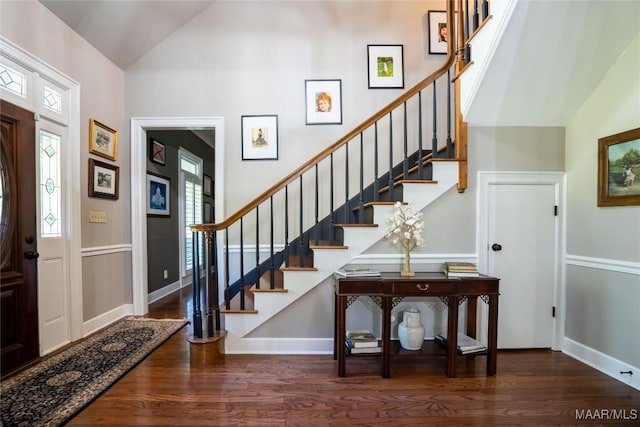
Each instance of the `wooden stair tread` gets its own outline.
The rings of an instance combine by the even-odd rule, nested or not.
[[[369,227],[373,228],[378,227],[378,224],[358,224],[354,223],[352,224],[334,224],[334,227],[341,227],[346,228],[353,227],[351,228],[364,227]]]
[[[343,245],[332,245],[326,244],[328,245],[309,245],[309,248],[314,250],[319,249],[319,250],[326,249],[347,249],[350,247]]]
[[[287,293],[289,289],[281,288],[276,288],[272,289],[267,287],[268,288],[255,288],[255,286],[250,289],[250,292],[257,293],[270,293],[268,292],[275,293]]]
[[[219,311],[223,314],[257,314],[259,310],[247,309],[243,310],[237,309],[222,309]]]
[[[286,267],[284,266],[279,269],[282,271],[316,271],[319,270],[315,267],[300,267],[292,266]]]

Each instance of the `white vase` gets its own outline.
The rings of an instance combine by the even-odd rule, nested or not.
[[[398,326],[398,335],[402,348],[409,350],[420,350],[423,344],[425,328],[420,321],[420,313],[418,309],[414,308],[409,308],[403,312],[403,321]]]

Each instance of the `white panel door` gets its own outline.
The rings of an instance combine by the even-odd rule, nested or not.
[[[498,347],[503,349],[512,348],[551,348],[553,340],[554,263],[555,257],[555,189],[554,185],[534,184],[496,184],[488,186],[488,211],[487,249],[488,273],[500,279],[499,315],[498,320]]]

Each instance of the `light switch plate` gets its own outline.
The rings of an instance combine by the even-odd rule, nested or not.
[[[107,216],[106,212],[96,211],[90,211],[89,214],[89,222],[92,223],[106,223],[107,221]]]

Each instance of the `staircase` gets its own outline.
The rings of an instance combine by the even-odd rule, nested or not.
[[[466,125],[460,112],[459,75],[469,61],[465,40],[472,31],[457,31],[457,40],[450,40],[446,59],[440,68],[327,148],[296,169],[221,223],[192,225],[194,249],[200,240],[206,243],[205,257],[204,292],[200,289],[200,277],[194,273],[194,338],[213,338],[225,331],[225,353],[327,353],[333,350],[333,339],[305,340],[302,349],[299,340],[252,338],[251,333],[320,285],[328,285],[334,271],[342,267],[385,237],[387,230],[385,221],[392,213],[394,200],[409,203],[414,210],[421,210],[455,186],[460,193],[466,189]],[[447,2],[447,20],[449,28],[454,28],[454,8],[459,11],[455,27],[464,28],[463,18],[477,14],[477,1],[456,0]],[[238,246],[239,260],[231,260],[231,246]],[[487,3],[483,2],[483,20],[487,19]],[[224,303],[217,302],[221,287],[224,294]],[[194,250],[194,265],[201,265],[197,255],[198,251]],[[259,256],[263,247],[269,247],[267,256]],[[203,292],[206,300],[202,311],[200,301]]]
[[[313,268],[282,268],[282,288],[272,291],[262,291],[252,288],[254,304],[254,309],[248,313],[240,311],[223,311],[225,319],[226,338],[225,345],[227,353],[257,353],[270,352],[295,353],[300,352],[299,343],[294,341],[290,342],[290,346],[278,339],[278,349],[273,349],[273,344],[261,339],[246,338],[254,329],[263,324],[317,286],[331,279],[334,271],[347,264],[383,238],[387,231],[384,220],[392,214],[394,202],[373,202],[366,205],[368,221],[363,224],[341,224],[336,226],[342,236],[342,245],[333,245],[313,247]],[[458,161],[438,161],[433,163],[433,173],[435,180],[402,182],[397,184],[402,189],[402,201],[409,203],[416,210],[421,210],[457,184],[458,172]],[[331,342],[323,342],[313,351],[330,352],[333,348]],[[304,346],[309,351],[308,343]]]

